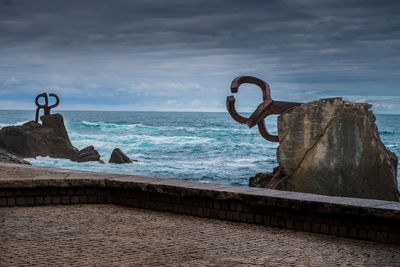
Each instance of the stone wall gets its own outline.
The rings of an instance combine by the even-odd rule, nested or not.
[[[160,179],[136,176],[97,173],[57,169],[11,164],[0,164],[0,206],[32,206],[36,205],[109,203],[114,204],[161,211],[240,222],[260,224],[296,230],[368,240],[400,244],[400,204],[396,202],[375,200],[326,196],[258,188],[236,187],[168,179]]]

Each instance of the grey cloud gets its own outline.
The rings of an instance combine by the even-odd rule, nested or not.
[[[370,2],[366,1],[310,1],[305,4],[291,4],[281,1],[131,1],[20,1],[18,4],[0,9],[2,33],[1,40],[5,43],[18,44],[22,42],[52,46],[79,46],[109,44],[114,46],[134,45],[132,46],[149,45],[155,46],[172,43],[184,45],[194,45],[200,48],[262,48],[266,43],[279,45],[275,48],[289,48],[294,43],[311,43],[338,45],[358,40],[365,40],[398,31],[399,17],[394,10],[400,11],[397,1]]]
[[[60,85],[64,88],[83,88],[87,84],[96,83],[99,96],[121,88],[128,88],[130,84],[191,83],[200,84],[202,88],[223,88],[212,96],[224,99],[226,85],[234,76],[242,74],[257,75],[271,83],[280,95],[285,90],[295,92],[306,88],[312,91],[319,91],[318,95],[303,94],[304,98],[334,94],[369,94],[381,89],[383,94],[400,95],[395,84],[399,81],[400,51],[400,2],[396,0],[391,1],[357,0],[316,0],[228,1],[194,0],[182,1],[144,0],[138,1],[118,0],[114,1],[98,0],[89,1],[21,0],[1,0],[0,8],[0,82],[14,77],[21,81],[21,89],[26,84]],[[62,73],[73,78],[55,83],[53,73]],[[108,73],[109,77],[103,78],[103,73]]]

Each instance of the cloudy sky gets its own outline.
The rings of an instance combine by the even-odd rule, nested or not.
[[[400,113],[400,1],[372,0],[300,0],[240,1],[190,0],[182,1],[168,0],[95,0],[91,1],[21,0],[0,0],[0,109],[34,109],[33,99],[40,92],[56,92],[61,98],[60,109],[91,110],[131,110],[224,111],[231,80],[238,75],[254,75],[266,81],[271,85],[273,99],[303,102],[325,97],[343,96],[347,100],[373,103],[376,113]],[[255,86],[242,87],[237,97],[240,110],[252,111],[261,99],[261,92]]]

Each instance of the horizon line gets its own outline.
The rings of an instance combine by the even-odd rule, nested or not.
[[[228,113],[228,111],[209,111],[201,110],[197,111],[187,110],[158,110],[154,111],[148,110],[86,110],[67,109],[57,110],[59,111],[66,111],[87,112],[155,112],[153,113],[161,112],[165,112],[186,113],[224,113]],[[0,108],[0,111],[31,111],[35,113],[36,109],[4,109]],[[373,114],[380,115],[400,115],[400,113],[375,113]],[[242,113],[253,113],[250,111],[242,111]],[[57,113],[56,111],[52,114]]]

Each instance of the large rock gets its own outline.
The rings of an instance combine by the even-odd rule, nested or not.
[[[42,121],[42,125],[33,121],[29,121],[21,126],[11,126],[5,127],[0,130],[0,147],[20,157],[25,158],[40,156],[48,156],[56,158],[67,158],[69,159],[79,151],[71,144],[71,143],[64,125],[63,118],[60,114],[53,114],[49,115],[45,115],[40,118]]]
[[[137,160],[133,160],[131,159],[124,153],[118,148],[115,148],[112,152],[111,157],[110,155],[109,163],[123,164],[127,163],[131,163]]]
[[[352,103],[344,101],[340,98],[331,98],[307,103],[289,110],[278,117],[278,132],[280,144],[277,153],[277,158],[281,168],[281,181],[271,186],[276,189],[295,191],[327,195],[399,201],[399,195],[397,181],[397,155],[386,149],[379,136],[374,114],[369,109],[372,105],[360,103]]]
[[[88,146],[81,150],[72,157],[71,160],[77,162],[100,161],[100,156],[97,150],[95,150],[93,146]]]
[[[0,162],[9,163],[14,163],[21,164],[32,165],[27,161],[22,159],[10,153],[9,152],[2,149],[0,149]]]

